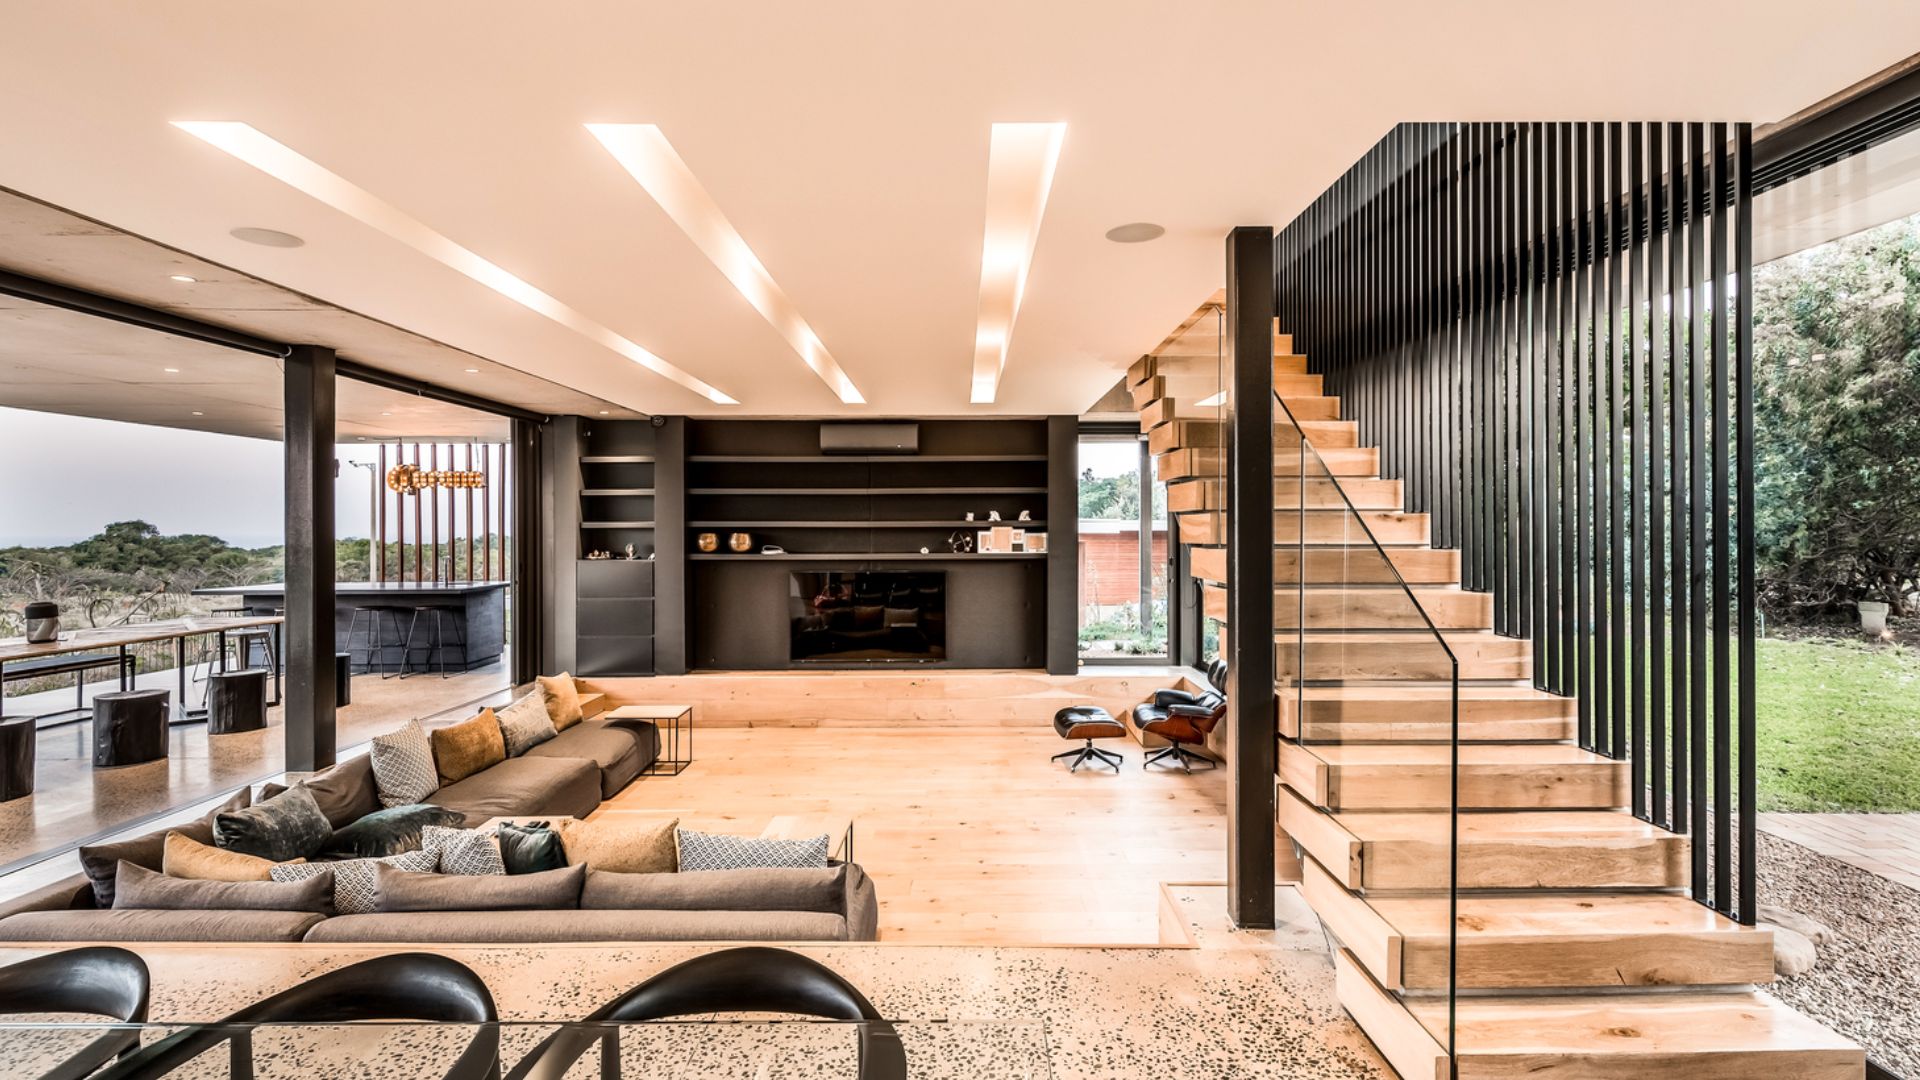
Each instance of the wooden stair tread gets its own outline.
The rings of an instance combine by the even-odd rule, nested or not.
[[[1461,1080],[1860,1080],[1864,1072],[1864,1053],[1840,1035],[1764,995],[1750,991],[1583,994],[1463,996],[1456,1001],[1451,1024],[1445,999],[1413,998],[1408,1005],[1379,987],[1347,949],[1335,953],[1337,997],[1400,1075],[1408,1080],[1445,1080],[1449,1073],[1443,1047],[1450,1026]]]
[[[1582,1077],[1684,1077],[1690,1080],[1757,1080],[1792,1077],[1796,1080],[1858,1080],[1864,1073],[1864,1052],[1839,1034],[1766,995],[1749,991],[1676,993],[1653,995],[1569,995],[1459,999],[1453,1024],[1461,1080]],[[1445,1031],[1444,1006],[1418,1001],[1411,1011],[1428,1031]]]
[[[1307,702],[1435,701],[1443,702],[1452,700],[1456,691],[1447,684],[1394,683],[1376,686],[1313,686],[1302,688]],[[1457,690],[1460,701],[1535,701],[1561,704],[1570,709],[1574,706],[1574,699],[1537,690],[1532,687],[1491,684],[1464,684]]]
[[[1766,967],[1762,980],[1771,975],[1771,931],[1740,925],[1686,896],[1660,893],[1567,893],[1539,890],[1513,895],[1478,895],[1466,892],[1457,897],[1457,916],[1450,920],[1448,899],[1444,896],[1397,897],[1368,896],[1367,903],[1397,930],[1409,938],[1427,938],[1445,943],[1450,922],[1456,922],[1460,944],[1499,939],[1531,939],[1602,935],[1723,934],[1752,938],[1764,948]]]
[[[1534,743],[1486,743],[1482,744],[1463,744],[1457,747],[1461,767],[1492,765],[1520,765],[1550,768],[1565,765],[1596,765],[1623,766],[1627,764],[1571,745]],[[1310,744],[1302,748],[1329,765],[1451,765],[1454,748],[1446,745],[1420,743],[1382,744],[1349,743],[1345,744]]]

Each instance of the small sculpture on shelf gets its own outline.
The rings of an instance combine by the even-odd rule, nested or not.
[[[988,522],[1000,522],[1002,519],[1000,513],[997,511],[989,511]]]
[[[919,554],[924,556],[930,554],[930,549],[926,546],[922,546],[919,550]]]
[[[700,532],[696,538],[696,548],[703,553],[712,553],[718,550],[718,541],[717,534],[710,532]]]
[[[1021,510],[1018,515],[1018,521],[1023,522],[1029,522],[1032,520],[1030,511],[1026,510]]]
[[[587,560],[595,561],[608,560],[612,559],[612,554],[608,551],[599,549],[589,550],[586,556]]]
[[[971,532],[966,530],[953,532],[947,542],[949,549],[955,554],[970,554],[974,552],[975,541]]]
[[[625,546],[625,559],[628,561],[635,561],[637,558],[634,545],[630,543]]]
[[[751,534],[746,532],[735,532],[730,535],[728,543],[730,550],[736,553],[746,553],[752,550],[754,545]]]

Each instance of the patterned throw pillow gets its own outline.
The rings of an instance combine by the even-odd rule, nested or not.
[[[370,757],[378,795],[383,806],[392,807],[420,803],[439,789],[438,776],[428,735],[417,721],[411,721],[394,732],[372,738],[370,745]]]
[[[689,830],[677,830],[678,867],[681,872],[759,868],[823,868],[827,866],[829,837],[825,834],[806,840],[767,839],[701,833]]]
[[[507,757],[517,757],[540,743],[555,737],[558,733],[547,710],[544,691],[537,686],[532,692],[517,699],[504,708],[497,711],[496,716],[505,744]]]
[[[417,872],[433,872],[439,859],[435,853],[421,850],[377,859],[359,859],[327,862],[277,865],[271,871],[272,880],[279,882],[301,881],[321,873],[331,872],[333,876],[335,910],[341,915],[373,913],[376,909],[375,864],[385,864],[403,870]]]
[[[428,826],[423,831],[423,850],[436,854],[438,873],[470,876],[505,875],[507,871],[498,842],[490,831]]]

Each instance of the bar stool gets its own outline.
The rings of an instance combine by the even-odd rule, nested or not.
[[[443,604],[415,605],[403,648],[402,679],[407,675],[415,648],[427,649],[427,662],[422,665],[422,671],[429,670],[437,662],[439,673],[444,680],[447,676],[445,628],[448,623],[452,625],[462,657],[461,671],[465,672],[467,665],[464,606]],[[428,619],[427,642],[416,647],[415,640],[423,616]]]
[[[404,644],[408,635],[400,627],[400,618],[404,608],[394,605],[376,604],[356,607],[351,614],[345,643],[350,667],[355,635],[361,633],[365,652],[363,671],[372,672],[377,669],[383,679],[391,677],[386,660],[386,648]],[[387,626],[392,630],[391,640],[383,640],[381,618],[384,614]],[[405,674],[405,654],[403,654],[401,669],[398,674]]]

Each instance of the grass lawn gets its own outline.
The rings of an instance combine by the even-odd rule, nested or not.
[[[1756,643],[1759,666],[1756,680],[1759,802],[1762,810],[1801,811],[1920,811],[1920,651],[1903,647],[1876,647],[1833,639],[1762,639]]]

